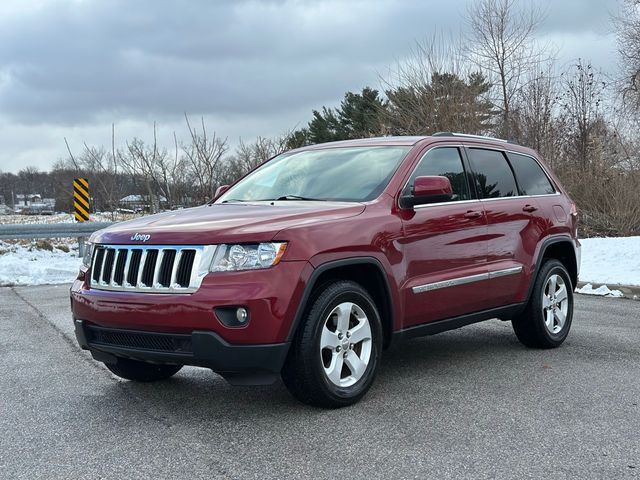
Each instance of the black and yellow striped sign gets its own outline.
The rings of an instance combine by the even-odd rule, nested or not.
[[[81,222],[89,221],[89,213],[90,209],[89,196],[89,184],[87,179],[83,178],[76,178],[73,183],[74,195],[74,214],[76,221]]]

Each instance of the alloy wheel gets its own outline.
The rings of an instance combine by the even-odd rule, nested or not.
[[[562,276],[555,274],[551,274],[547,280],[543,289],[542,310],[545,326],[550,334],[558,334],[563,328],[567,317],[569,306],[569,302],[567,286]]]
[[[372,336],[370,323],[363,309],[353,302],[343,302],[336,306],[329,314],[324,322],[320,339],[320,351],[321,361],[327,378],[335,385],[341,387],[348,387],[353,385],[361,379],[367,369],[372,351]]]

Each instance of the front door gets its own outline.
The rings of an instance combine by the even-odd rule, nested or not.
[[[486,294],[487,221],[482,204],[474,195],[460,149],[454,146],[430,148],[420,160],[404,189],[410,189],[416,176],[445,176],[450,179],[454,195],[451,201],[417,206],[412,210],[403,212],[403,237],[401,244],[406,265],[406,275],[402,288],[405,309],[404,328],[428,322],[460,315],[480,310]]]
[[[476,187],[483,203],[488,223],[488,241],[487,264],[489,279],[485,309],[522,302],[527,291],[529,280],[530,259],[534,256],[535,250],[547,226],[538,214],[539,208],[536,199],[519,190],[514,171],[504,152],[492,149],[468,148],[467,152],[477,183]]]

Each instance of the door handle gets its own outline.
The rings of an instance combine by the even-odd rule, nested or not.
[[[537,210],[537,207],[536,207],[532,205],[528,204],[523,207],[523,211],[528,212],[533,212]]]
[[[480,217],[484,215],[483,214],[481,211],[477,211],[469,210],[464,215],[465,218],[471,219],[475,219]]]

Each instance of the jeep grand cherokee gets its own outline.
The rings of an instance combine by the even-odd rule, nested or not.
[[[199,207],[163,213],[113,225],[92,235],[80,273],[70,292],[77,342],[118,376],[139,382],[166,379],[187,365],[210,368],[235,384],[265,384],[280,376],[293,395],[303,402],[326,407],[346,406],[357,401],[371,388],[384,348],[403,338],[437,333],[493,318],[510,321],[519,340],[528,347],[547,348],[559,346],[568,335],[573,315],[573,293],[580,265],[576,207],[556,178],[534,151],[502,140],[447,133],[424,137],[387,137],[322,144],[289,151],[266,162],[230,187],[222,187],[214,202]]]

